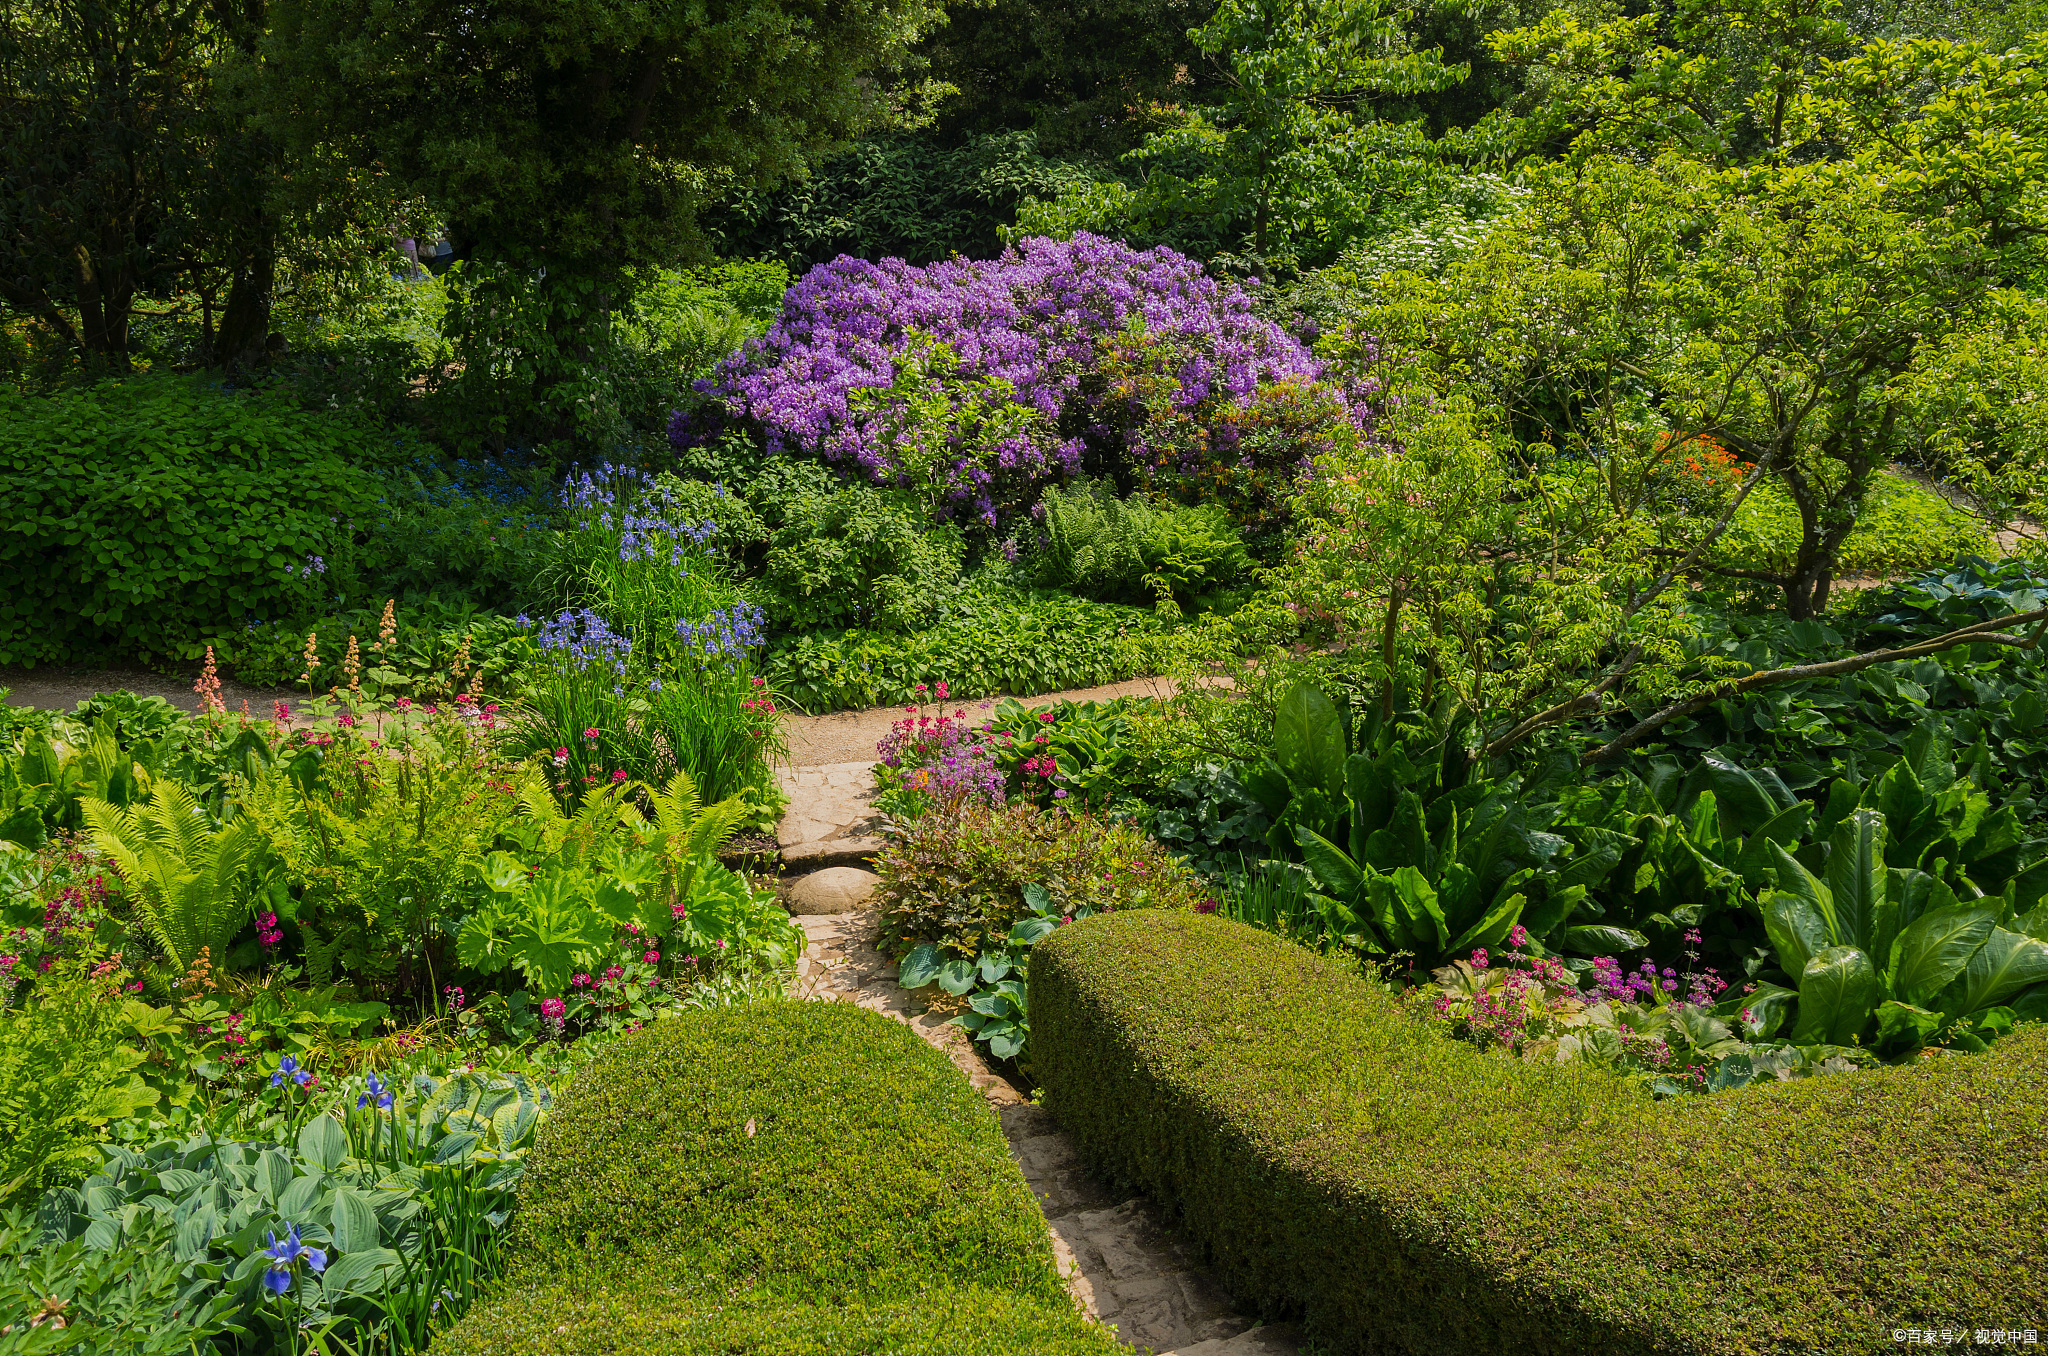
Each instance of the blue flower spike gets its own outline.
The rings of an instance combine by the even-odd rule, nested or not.
[[[371,1072],[367,1075],[365,1092],[359,1095],[356,1105],[360,1109],[373,1102],[379,1110],[388,1110],[392,1106],[393,1093],[389,1085],[382,1082],[375,1073]]]
[[[263,1288],[272,1295],[283,1295],[291,1287],[295,1265],[302,1260],[311,1272],[322,1273],[327,1265],[326,1251],[302,1243],[296,1224],[287,1224],[287,1238],[281,1243],[272,1230],[267,1232],[269,1246],[260,1250],[260,1255],[270,1258],[273,1264],[262,1276]]]
[[[301,1068],[293,1056],[287,1055],[281,1058],[278,1071],[271,1076],[270,1084],[273,1088],[282,1086],[286,1079],[290,1079],[299,1086],[304,1087],[313,1080],[310,1071]]]

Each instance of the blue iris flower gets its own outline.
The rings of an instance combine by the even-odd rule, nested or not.
[[[262,1282],[265,1290],[274,1295],[282,1295],[291,1286],[294,1266],[301,1260],[315,1273],[323,1272],[327,1264],[325,1251],[302,1243],[296,1224],[289,1224],[286,1239],[280,1243],[273,1230],[267,1232],[269,1246],[258,1251],[260,1255],[270,1258],[275,1265],[265,1271]]]
[[[271,1087],[280,1087],[288,1077],[298,1085],[302,1087],[311,1082],[313,1077],[309,1071],[300,1067],[293,1056],[287,1055],[281,1058],[278,1071],[274,1073],[270,1081]]]
[[[357,1107],[361,1109],[372,1101],[379,1110],[389,1109],[393,1101],[393,1094],[389,1086],[383,1083],[373,1071],[366,1076],[367,1091],[358,1096]]]

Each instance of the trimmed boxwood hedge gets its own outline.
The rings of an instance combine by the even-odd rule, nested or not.
[[[1587,1066],[1521,1064],[1445,1038],[1400,1011],[1390,994],[1292,944],[1224,919],[1142,910],[1064,927],[1034,949],[1030,966],[1035,1064],[1049,1107],[1097,1164],[1177,1213],[1239,1300],[1303,1319],[1312,1339],[1334,1353],[1846,1353],[1897,1349],[1894,1329],[2048,1328],[2048,1029],[2023,1029],[1989,1052],[1657,1103],[1627,1081]]]
[[[945,1058],[901,1025],[847,1004],[805,1003],[684,1015],[628,1037],[567,1088],[530,1153],[500,1286],[434,1347],[445,1356],[718,1353],[788,1356],[852,1353],[959,1356],[1041,1353],[1105,1356],[1116,1344],[1079,1314],[1061,1287],[1044,1221],[983,1100]]]

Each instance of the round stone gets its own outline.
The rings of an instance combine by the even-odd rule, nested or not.
[[[875,873],[858,868],[841,866],[827,868],[798,878],[789,886],[787,907],[792,915],[825,915],[849,913],[862,907],[879,883],[879,878]]]

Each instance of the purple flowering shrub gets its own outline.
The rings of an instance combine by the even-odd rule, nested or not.
[[[813,269],[788,292],[776,323],[698,385],[708,405],[673,417],[669,437],[682,450],[715,437],[731,422],[755,430],[768,452],[824,460],[846,476],[914,490],[942,518],[999,529],[1028,511],[1048,484],[1089,471],[1195,495],[1214,482],[1241,488],[1247,511],[1269,516],[1284,497],[1284,480],[1331,439],[1353,437],[1368,424],[1363,396],[1325,382],[1322,365],[1299,340],[1253,313],[1249,294],[1206,275],[1199,263],[1166,248],[1144,251],[1081,233],[1070,240],[1027,239],[992,260],[949,260],[924,267],[843,257]]]

